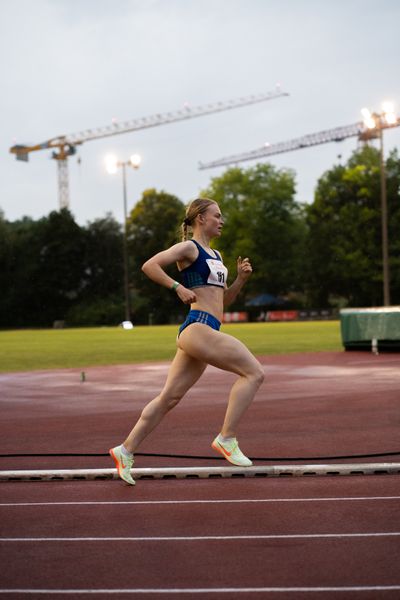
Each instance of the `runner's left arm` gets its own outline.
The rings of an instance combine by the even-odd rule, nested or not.
[[[241,259],[240,255],[237,260],[237,276],[235,280],[230,287],[225,288],[224,293],[224,307],[226,307],[233,303],[236,298],[240,292],[244,285],[251,275],[252,271],[252,267],[250,262],[248,258]]]

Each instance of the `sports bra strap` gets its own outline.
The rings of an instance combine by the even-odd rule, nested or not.
[[[213,258],[212,255],[207,252],[197,241],[192,238],[188,241],[191,241],[196,245],[199,250],[199,252],[203,251],[204,252],[209,256]],[[223,261],[222,260],[220,253],[217,250],[213,249],[213,250],[216,255],[216,259]]]

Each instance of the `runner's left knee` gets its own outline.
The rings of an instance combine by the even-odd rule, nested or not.
[[[261,364],[257,361],[250,373],[246,376],[249,378],[258,386],[256,387],[260,387],[264,381],[265,377],[264,369],[263,368]]]

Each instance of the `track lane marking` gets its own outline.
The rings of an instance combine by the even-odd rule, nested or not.
[[[309,587],[269,587],[247,588],[172,588],[142,588],[108,589],[4,589],[0,589],[0,594],[107,594],[217,594],[262,593],[285,593],[336,592],[393,591],[400,590],[400,585],[377,585],[361,586],[327,586]]]
[[[268,539],[320,539],[363,538],[392,537],[400,537],[400,532],[359,532],[355,533],[329,533],[325,534],[321,533],[311,534],[266,534],[232,535],[216,535],[194,536],[129,536],[123,537],[119,536],[113,537],[28,537],[24,538],[18,537],[8,537],[0,538],[0,543],[17,542],[102,542],[109,541],[113,542],[122,541],[145,542],[167,542],[172,541],[176,542],[199,541],[259,540]]]
[[[241,503],[265,503],[306,502],[365,501],[390,500],[400,500],[400,496],[374,496],[370,497],[331,497],[309,498],[292,498],[246,499],[239,499],[183,500],[159,500],[152,501],[148,500],[138,501],[74,501],[52,502],[27,502],[5,503],[0,503],[0,507],[31,506],[60,506],[64,505],[69,506],[78,505],[143,505],[198,504],[218,504]]]
[[[271,503],[322,502],[369,501],[400,500],[400,496],[374,496],[370,497],[330,497],[308,498],[294,498],[242,499],[180,500],[156,500],[152,501],[148,500],[136,501],[75,501],[53,502],[28,502],[0,503],[0,507],[49,506],[61,506],[110,505],[157,505],[214,504],[257,503]]]

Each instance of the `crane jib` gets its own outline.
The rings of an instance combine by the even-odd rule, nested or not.
[[[193,107],[186,103],[181,109],[123,122],[117,122],[109,126],[88,129],[74,134],[64,135],[48,140],[43,143],[30,146],[16,145],[10,148],[10,152],[16,155],[16,159],[26,162],[29,160],[29,152],[52,148],[59,150],[52,153],[52,158],[57,160],[58,166],[58,178],[59,200],[60,207],[68,207],[69,203],[68,178],[67,161],[68,157],[76,153],[76,146],[88,141],[172,123],[208,115],[214,113],[220,112],[258,103],[290,95],[286,92],[282,91],[278,83],[275,89],[270,92],[247,96],[232,100]]]

